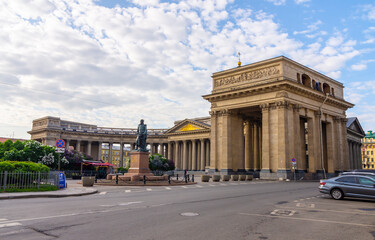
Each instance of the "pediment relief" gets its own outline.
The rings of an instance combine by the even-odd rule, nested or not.
[[[176,131],[180,132],[184,132],[198,130],[204,129],[196,125],[190,124],[192,123],[189,123],[184,126],[176,130]]]
[[[209,130],[211,128],[205,124],[201,123],[197,121],[187,119],[177,124],[172,128],[168,130],[165,134],[181,134],[191,132],[193,132],[205,130]]]

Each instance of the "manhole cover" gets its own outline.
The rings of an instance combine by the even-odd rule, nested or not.
[[[200,215],[198,213],[190,212],[187,212],[179,214],[182,216],[186,216],[191,217]]]

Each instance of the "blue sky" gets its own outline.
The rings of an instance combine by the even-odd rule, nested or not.
[[[175,120],[193,117],[207,116],[210,105],[200,97],[211,92],[211,73],[237,66],[237,52],[241,51],[241,60],[243,64],[283,55],[325,74],[343,83],[345,99],[357,105],[346,113],[348,117],[357,116],[365,131],[374,130],[375,62],[375,5],[373,1],[261,0],[244,1],[220,0],[161,1],[155,0],[113,1],[70,0],[14,0],[0,2],[0,121],[0,136],[11,136],[29,138],[27,131],[31,129],[32,120],[47,115],[60,117],[67,120],[77,121],[111,127],[135,127],[141,117],[153,128],[171,128]]]

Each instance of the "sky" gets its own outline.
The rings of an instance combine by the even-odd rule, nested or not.
[[[237,66],[238,52],[241,52],[241,61],[243,65],[283,55],[322,73],[344,84],[344,99],[356,105],[347,111],[347,117],[358,117],[364,131],[375,130],[375,5],[373,1],[327,0],[197,0],[175,1],[149,0],[14,0],[10,1],[0,0],[0,137],[29,138],[33,119],[49,116],[107,127],[136,127],[142,117],[150,128],[171,128],[175,120],[197,117],[209,116],[210,104],[201,97],[212,91],[212,73]]]

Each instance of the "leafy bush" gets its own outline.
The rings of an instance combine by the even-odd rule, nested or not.
[[[38,163],[29,162],[9,161],[1,161],[0,164],[0,172],[5,171],[12,172],[16,171],[17,172],[49,172],[50,170],[50,168],[42,164]]]
[[[160,154],[149,155],[149,168],[152,170],[167,171],[176,169],[174,164],[173,161],[167,159]]]

